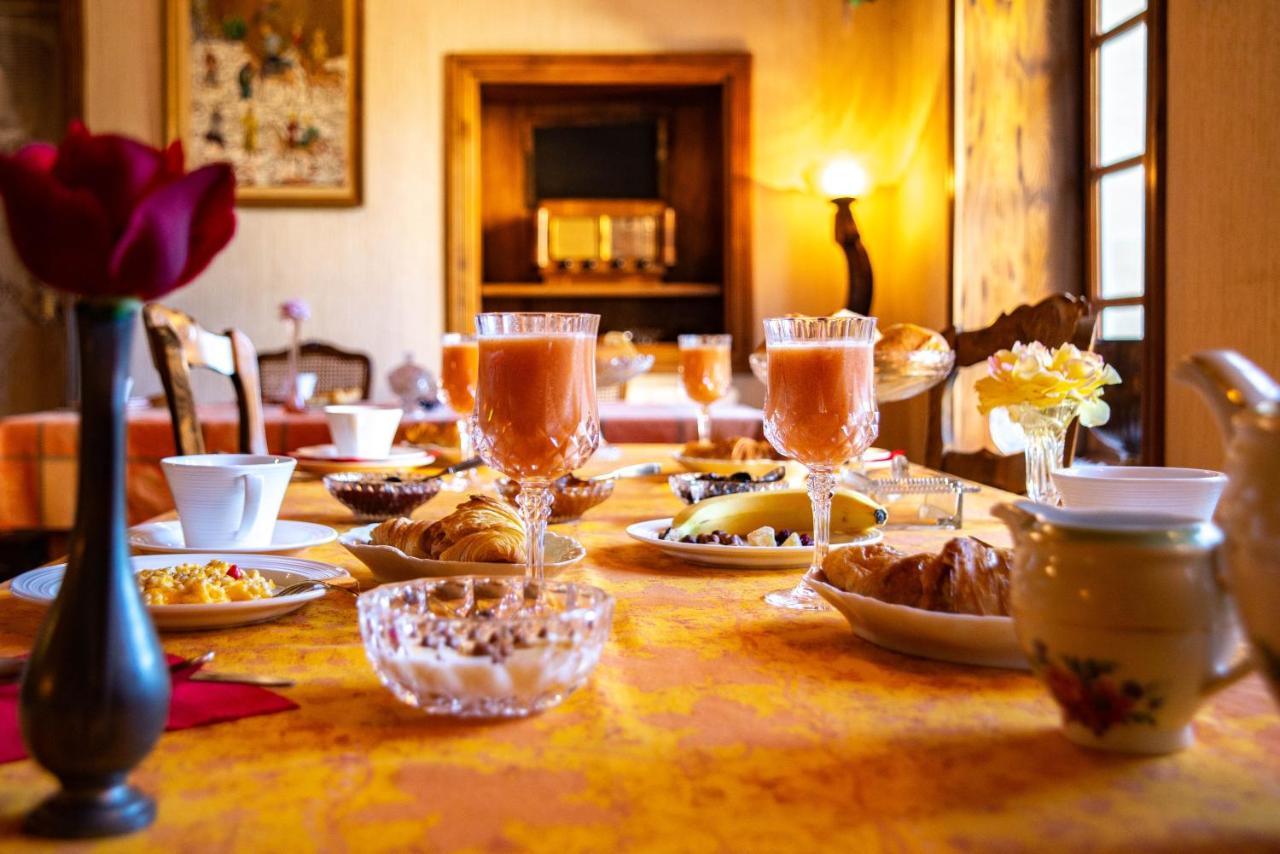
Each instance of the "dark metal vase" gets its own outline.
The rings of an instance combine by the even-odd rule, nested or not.
[[[39,630],[22,685],[19,713],[24,740],[33,758],[59,779],[62,788],[28,815],[24,829],[35,835],[74,838],[122,834],[145,827],[155,818],[154,801],[126,783],[126,774],[148,754],[166,725],[171,682],[158,638],[134,581],[125,532],[125,399],[131,347],[139,306],[135,300],[82,301],[76,305],[81,383],[81,419],[77,508],[67,569],[60,591]]]

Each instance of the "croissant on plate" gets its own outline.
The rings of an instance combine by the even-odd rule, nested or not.
[[[413,557],[452,561],[507,563],[523,563],[525,559],[523,526],[515,510],[501,500],[489,496],[473,495],[446,517],[434,522],[418,521],[402,518],[387,520],[372,530],[371,541],[375,544],[390,545]]]
[[[939,612],[985,615],[1008,615],[1010,552],[968,537],[950,540],[937,555],[924,553],[911,555],[886,545],[875,545],[840,549],[829,554],[823,566],[823,573],[829,582],[843,590],[868,596],[890,603]]]
[[[370,534],[371,542],[378,545],[388,545],[398,549],[410,557],[423,558],[430,556],[430,549],[423,541],[433,523],[400,517],[386,520],[374,528]]]

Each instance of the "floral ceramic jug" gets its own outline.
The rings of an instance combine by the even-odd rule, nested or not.
[[[1247,633],[1276,699],[1280,702],[1280,386],[1250,360],[1233,351],[1216,350],[1197,353],[1179,366],[1177,376],[1197,387],[1217,415],[1226,437],[1228,484],[1215,517],[1227,537],[1226,550],[1229,580]]]

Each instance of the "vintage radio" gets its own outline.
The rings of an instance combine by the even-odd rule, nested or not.
[[[535,263],[544,281],[620,279],[660,279],[675,262],[675,211],[660,199],[546,199],[538,207],[536,213]]]

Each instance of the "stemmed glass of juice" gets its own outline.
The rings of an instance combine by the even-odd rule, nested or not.
[[[473,432],[474,447],[486,464],[521,484],[516,498],[526,535],[526,579],[539,588],[543,581],[543,539],[552,501],[551,482],[587,462],[598,445],[601,435],[596,401],[595,348],[599,315],[563,313],[504,313],[477,314],[479,369]]]
[[[806,579],[820,570],[828,552],[831,503],[836,487],[838,466],[851,459],[859,458],[878,435],[879,418],[874,387],[874,342],[875,317],[793,317],[765,319],[768,366],[764,428],[766,439],[781,453],[804,464],[808,470],[806,482],[813,512],[813,557]],[[804,610],[820,610],[826,608],[820,597],[803,580],[792,589],[772,592],[764,599],[774,606]]]
[[[469,420],[474,411],[479,368],[478,341],[475,335],[456,333],[446,333],[442,339],[441,376],[441,388],[446,402],[457,417],[457,427],[459,442],[460,461],[469,460],[474,452],[470,434]],[[464,488],[471,481],[471,471],[467,470],[454,476],[453,488]]]
[[[678,336],[679,356],[679,372],[687,395],[699,405],[697,420],[698,439],[702,444],[711,440],[711,425],[710,406],[728,393],[732,379],[731,352],[732,336],[727,334],[707,335],[686,334]]]

